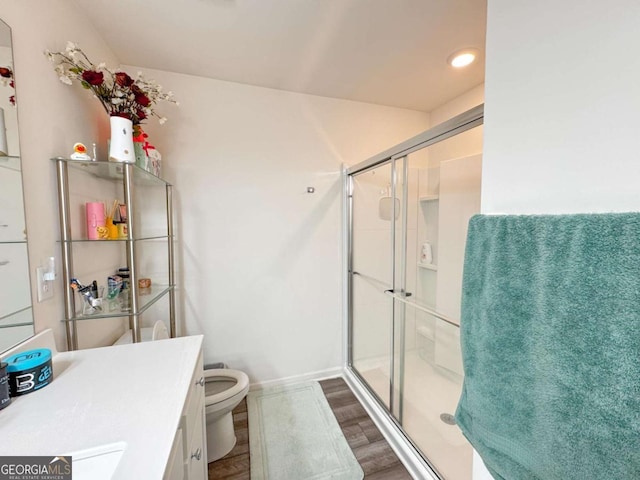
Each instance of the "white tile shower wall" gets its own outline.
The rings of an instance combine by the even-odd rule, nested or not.
[[[392,299],[382,291],[391,288],[391,221],[381,218],[379,210],[380,198],[389,196],[389,188],[391,181],[391,169],[389,164],[354,177],[353,205],[353,270],[361,274],[353,277],[353,352],[354,364],[361,372],[365,364],[390,364],[392,303]],[[396,205],[401,205],[399,200]]]
[[[133,71],[140,70],[175,92],[181,106],[161,106],[159,111],[170,119],[163,127],[149,121],[149,139],[162,152],[165,176],[175,184],[179,271],[179,316],[184,317],[186,334],[205,333],[205,362],[221,361],[248,372],[253,382],[272,380],[341,366],[342,355],[341,163],[355,164],[428,128],[429,115],[425,113],[293,93],[167,72],[125,67]],[[308,185],[316,188],[313,194],[305,193]]]
[[[419,218],[421,237],[433,244],[435,262],[438,266],[438,272],[427,270],[418,272],[420,283],[420,294],[428,304],[434,305],[437,311],[459,320],[463,254],[466,235],[466,218],[479,210],[482,140],[482,126],[428,147],[428,167],[423,174],[423,195],[439,193],[439,202],[423,202],[422,214]],[[427,338],[435,341],[435,362],[461,375],[461,355],[459,345],[459,332],[454,328],[424,313],[415,324]],[[484,102],[484,85],[479,85],[431,112],[432,125],[436,125]],[[456,161],[472,155],[478,155],[473,164],[473,181],[463,180],[465,169],[454,168]],[[443,179],[442,168],[451,172]],[[463,198],[470,195],[475,199]],[[450,174],[457,171],[458,175]]]
[[[438,311],[449,317],[459,321],[462,292],[462,280],[465,245],[469,218],[480,211],[481,177],[482,155],[475,155],[467,157],[440,162],[440,188],[439,215],[440,221],[438,243],[440,247],[436,303]],[[462,376],[462,356],[460,348],[460,329],[437,320],[435,332],[435,363]]]

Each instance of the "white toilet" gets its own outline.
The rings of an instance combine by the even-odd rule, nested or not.
[[[169,333],[163,321],[159,320],[154,323],[153,327],[145,327],[141,328],[141,342],[160,340],[169,338]],[[120,338],[113,343],[113,345],[132,344],[132,333],[129,328]]]
[[[230,369],[210,369],[204,371],[205,382],[205,395],[207,443],[207,463],[212,462],[224,456],[232,450],[236,443],[236,438],[233,423],[232,411],[242,400],[246,395],[249,389],[249,377],[243,372]]]
[[[207,463],[212,462],[224,456],[232,450],[236,443],[236,438],[233,423],[232,411],[242,400],[246,395],[249,389],[249,378],[244,372],[223,368],[204,370],[205,384],[205,395],[207,443]],[[141,328],[141,341],[147,341],[160,340],[169,338],[168,330],[162,321],[157,321],[154,326]],[[132,342],[131,330],[127,330],[113,345],[127,344]]]

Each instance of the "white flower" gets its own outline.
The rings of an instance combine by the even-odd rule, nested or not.
[[[68,55],[72,58],[74,58],[78,50],[78,47],[74,43],[69,41],[68,43],[67,41],[66,51]]]
[[[59,76],[59,80],[63,83],[68,85],[72,85],[72,82],[70,78],[64,75],[60,75],[62,76]]]
[[[123,103],[124,101],[123,99],[119,98],[113,98],[112,97],[111,102],[113,105],[118,105]]]
[[[106,69],[106,65],[103,61],[101,64],[100,62],[96,68],[97,71],[104,71],[108,69]]]
[[[167,121],[166,117],[163,117],[159,118],[159,124],[162,125]]]

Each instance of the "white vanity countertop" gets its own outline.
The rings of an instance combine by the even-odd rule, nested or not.
[[[126,446],[114,475],[113,479],[161,479],[164,473],[202,343],[202,336],[191,336],[172,339],[69,352],[58,353],[53,357],[54,380],[41,390],[19,397],[12,398],[12,404],[0,412],[0,455],[65,455],[95,447],[124,442]]]

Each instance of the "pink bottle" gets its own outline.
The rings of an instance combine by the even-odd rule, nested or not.
[[[87,233],[88,239],[93,240],[97,240],[107,238],[104,233],[107,229],[105,227],[105,208],[103,202],[86,202],[86,211]]]

